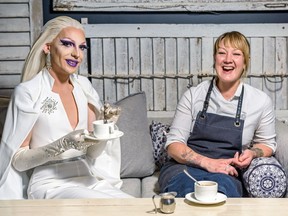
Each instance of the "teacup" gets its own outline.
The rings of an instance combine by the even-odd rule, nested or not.
[[[200,201],[206,201],[206,202],[210,201],[214,201],[216,198],[218,190],[218,183],[214,181],[206,181],[202,180],[204,181],[199,181],[194,183],[195,195],[195,198]]]
[[[113,135],[118,128],[117,127],[113,121],[105,120],[97,120],[93,122],[93,133],[95,137],[100,138],[105,138],[110,136]]]

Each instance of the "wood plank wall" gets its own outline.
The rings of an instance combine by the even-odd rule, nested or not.
[[[287,24],[265,24],[201,25],[179,25],[157,24],[148,25],[128,24],[96,24],[85,24],[90,49],[87,54],[87,58],[81,68],[80,73],[88,76],[104,101],[115,101],[135,92],[146,91],[149,111],[173,111],[180,97],[188,86],[195,85],[204,79],[209,79],[213,72],[213,64],[212,51],[215,38],[225,31],[238,30],[242,32],[248,37],[251,44],[251,66],[249,70],[249,76],[245,81],[266,92],[273,98],[276,110],[288,110],[287,81],[288,44],[287,46],[288,28]],[[42,10],[42,1],[36,0],[0,0],[0,96],[10,96],[14,88],[20,81],[20,75],[24,61],[33,41],[38,35],[42,26],[43,15]]]
[[[213,45],[216,38],[225,31],[238,30],[247,36],[251,45],[251,64],[245,81],[269,94],[274,101],[275,109],[279,110],[288,109],[287,86],[288,66],[288,24],[217,24],[213,25],[207,24],[187,24],[181,25],[159,24],[115,24],[84,24],[90,48],[86,61],[81,68],[80,73],[88,76],[104,101],[115,101],[135,92],[145,91],[147,98],[147,110],[152,111],[174,111],[179,99],[188,86],[194,86],[205,79],[210,79],[213,74]]]
[[[28,53],[33,42],[38,35],[43,24],[42,1],[36,0],[0,0],[0,96],[10,96],[14,88],[20,81],[21,73],[24,61]]]

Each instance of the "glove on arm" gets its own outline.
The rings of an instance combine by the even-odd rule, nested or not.
[[[21,171],[25,171],[38,166],[46,163],[53,160],[57,156],[61,154],[70,149],[74,149],[82,151],[86,149],[90,146],[94,144],[93,142],[84,142],[85,130],[76,130],[53,142],[47,145],[37,148],[29,149],[29,147],[23,147],[18,150],[14,155],[12,159],[12,164],[16,170]]]

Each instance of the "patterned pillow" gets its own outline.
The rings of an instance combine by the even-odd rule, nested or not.
[[[287,181],[285,172],[279,162],[273,157],[266,158],[262,156],[261,158],[257,158],[252,161],[248,169],[244,172],[243,177],[244,186],[248,192],[251,197],[266,198],[277,198],[285,196],[287,185]]]
[[[166,141],[166,135],[169,131],[170,126],[153,120],[150,126],[150,130],[152,141],[154,152],[153,154],[155,161],[156,166],[160,169],[163,165],[169,158],[169,157],[165,149],[164,148]]]

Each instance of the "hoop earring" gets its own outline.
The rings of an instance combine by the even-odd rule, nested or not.
[[[46,55],[46,65],[45,65],[47,70],[50,71],[48,70],[52,69],[51,60],[51,55],[49,51]]]

